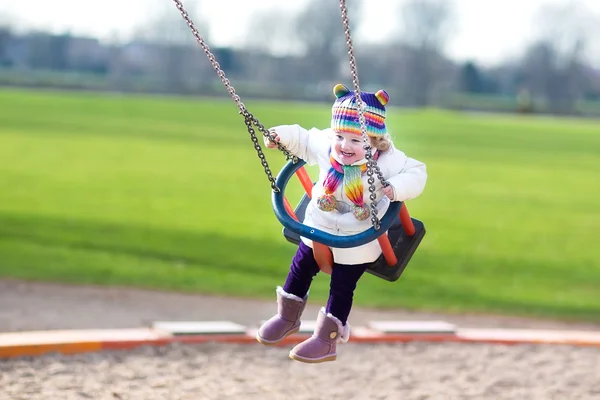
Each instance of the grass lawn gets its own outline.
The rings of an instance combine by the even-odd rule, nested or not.
[[[271,208],[269,183],[233,102],[107,95],[0,91],[0,276],[77,283],[110,284],[274,299],[274,286],[283,283],[295,247],[286,242]],[[407,203],[411,215],[424,221],[428,232],[401,279],[393,284],[368,275],[361,281],[354,299],[358,305],[452,311],[492,312],[600,321],[600,265],[597,239],[600,228],[600,129],[597,121],[460,114],[431,111],[389,111],[388,125],[399,148],[428,164],[429,180],[423,196]],[[288,123],[325,127],[329,123],[329,105],[245,102],[265,126]],[[328,275],[318,276],[311,290],[312,301],[324,301],[328,291]],[[285,158],[271,149],[266,153],[275,175]],[[287,195],[294,204],[300,197],[302,186],[294,179]]]

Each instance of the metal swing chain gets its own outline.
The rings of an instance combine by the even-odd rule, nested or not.
[[[249,133],[255,149],[269,181],[270,181],[272,190],[276,192],[280,192],[261,147],[255,131],[253,125],[257,127],[260,132],[271,141],[275,143],[275,139],[271,132],[265,128],[253,114],[249,112],[235,91],[230,81],[226,77],[224,72],[221,68],[214,55],[205,41],[199,33],[192,20],[189,16],[180,0],[173,0],[177,8],[191,30],[196,40],[200,45],[207,56],[209,61],[239,109],[239,113],[243,116]],[[298,162],[298,158],[290,153],[281,143],[277,143],[279,150],[283,152],[287,160],[293,160],[294,164]]]
[[[339,0],[342,18],[348,51],[350,68],[354,87],[355,96],[358,107],[358,113],[362,138],[364,143],[365,155],[367,162],[367,171],[370,195],[371,221],[377,231],[380,227],[380,221],[377,215],[376,199],[375,188],[373,174],[375,173],[377,177],[385,188],[390,185],[384,178],[377,163],[372,154],[371,147],[366,131],[366,120],[364,114],[366,106],[360,95],[359,79],[351,36],[346,4],[346,0]]]

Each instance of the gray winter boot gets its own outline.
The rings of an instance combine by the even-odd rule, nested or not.
[[[350,333],[350,325],[343,326],[340,320],[331,314],[326,312],[324,307],[319,312],[315,329],[312,337],[294,347],[290,352],[289,357],[295,360],[307,363],[319,363],[329,361],[333,361],[337,359],[336,347],[337,343],[347,343]]]
[[[299,331],[301,322],[300,319],[305,307],[308,294],[304,299],[284,291],[282,287],[277,287],[277,293],[278,313],[263,324],[258,330],[256,338],[259,342],[265,345],[273,345],[278,343],[288,336]]]

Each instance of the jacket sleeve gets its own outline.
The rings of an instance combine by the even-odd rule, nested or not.
[[[318,163],[318,156],[327,151],[328,141],[326,133],[318,129],[314,128],[307,130],[296,124],[294,125],[284,125],[276,126],[270,129],[277,133],[280,139],[280,143],[288,149],[295,156],[303,160],[309,165],[314,165]],[[265,137],[265,144],[269,139]]]
[[[418,160],[408,157],[402,152],[396,149],[393,155],[394,159],[393,162],[401,165],[400,172],[387,179],[394,191],[394,201],[406,201],[418,197],[424,190],[427,179],[426,165]]]

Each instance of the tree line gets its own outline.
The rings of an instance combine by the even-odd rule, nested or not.
[[[408,0],[399,8],[397,30],[386,42],[362,47],[355,33],[355,50],[361,85],[375,90],[383,87],[395,93],[394,104],[409,107],[437,106],[462,108],[517,109],[523,112],[582,113],[582,105],[600,100],[600,69],[586,58],[600,23],[590,12],[571,3],[565,6],[554,6],[541,10],[537,40],[523,48],[522,55],[487,68],[474,61],[455,62],[444,53],[457,22],[451,0]],[[84,89],[201,95],[228,95],[176,8],[170,7],[159,13],[138,29],[133,38],[125,43],[103,43],[93,38],[43,32],[17,33],[8,26],[0,29],[0,84],[65,87]],[[252,23],[241,48],[213,48],[217,60],[242,96],[329,101],[330,93],[323,88],[344,79],[350,84],[347,50],[337,1],[309,0],[304,10],[294,16],[277,10],[251,16]],[[362,2],[347,2],[353,34],[360,26]],[[201,33],[208,32],[207,23],[192,9],[191,14]]]

